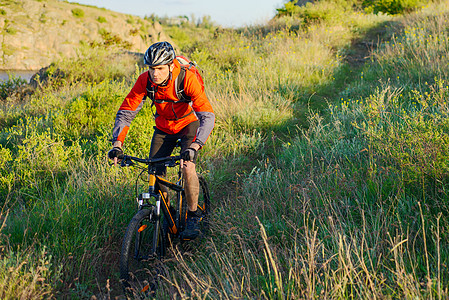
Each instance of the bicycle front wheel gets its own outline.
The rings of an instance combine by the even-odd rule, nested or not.
[[[151,265],[165,254],[165,245],[164,236],[160,225],[160,221],[155,219],[154,206],[149,209],[142,209],[135,215],[129,224],[123,240],[120,261],[120,279],[127,294],[135,296],[141,296],[150,292],[157,278],[157,269]]]

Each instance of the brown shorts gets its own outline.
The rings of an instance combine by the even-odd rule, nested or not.
[[[199,126],[199,121],[196,121],[189,124],[176,134],[169,134],[164,132],[160,130],[155,127],[155,130],[152,139],[149,157],[152,158],[157,158],[169,156],[171,155],[179,139],[181,142],[181,153],[187,149],[195,139],[197,130]],[[166,171],[166,167],[161,167],[156,170],[157,175],[165,175]],[[194,163],[196,163],[196,159],[195,157]]]

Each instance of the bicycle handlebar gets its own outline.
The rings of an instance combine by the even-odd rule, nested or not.
[[[131,166],[135,163],[133,161],[141,163],[148,165],[162,165],[162,164],[166,166],[173,167],[177,165],[181,158],[181,156],[171,156],[159,158],[154,158],[146,159],[125,155],[124,155],[120,163],[121,168],[122,167],[126,167]]]

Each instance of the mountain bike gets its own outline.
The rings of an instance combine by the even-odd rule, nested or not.
[[[123,167],[133,166],[142,169],[136,181],[136,190],[138,209],[128,226],[122,244],[120,259],[120,279],[127,294],[135,296],[144,295],[152,290],[151,281],[156,272],[152,266],[152,262],[159,260],[166,254],[167,247],[172,240],[182,238],[181,234],[185,227],[187,216],[187,204],[185,198],[184,182],[180,166],[177,173],[177,182],[172,182],[156,174],[156,167],[161,166],[172,168],[180,165],[181,156],[173,156],[151,159],[144,159],[125,155],[119,164]],[[198,209],[201,213],[200,230],[203,235],[208,229],[208,215],[210,211],[210,197],[207,183],[201,174],[198,174],[200,190],[198,202]],[[138,194],[138,181],[144,173],[147,177],[148,187],[145,192]],[[176,197],[176,207],[171,206],[167,193],[162,191],[161,185],[166,186]]]

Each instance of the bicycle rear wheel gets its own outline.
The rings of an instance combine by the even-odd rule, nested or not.
[[[137,297],[146,295],[154,289],[155,283],[158,273],[157,269],[152,266],[153,262],[165,255],[165,248],[166,246],[159,220],[156,220],[154,213],[154,206],[149,209],[142,209],[135,215],[129,224],[123,240],[120,261],[120,279],[127,295],[131,295]],[[153,239],[156,235],[156,249],[153,248]]]
[[[208,185],[204,178],[201,174],[197,174],[199,182],[199,193],[197,210],[201,212],[202,221],[200,223],[200,228],[203,233],[206,233],[209,228],[209,222],[208,218],[211,210],[211,203]],[[180,227],[182,231],[185,227],[187,216],[187,210],[188,212],[186,197],[185,199],[185,194],[183,191],[182,196],[183,201],[180,202],[182,203],[181,210],[181,218]]]
[[[207,182],[204,177],[200,174],[198,174],[198,177],[200,185],[200,190],[198,202],[198,209],[201,210],[202,214],[202,220],[200,223],[200,227],[201,231],[203,234],[207,234],[209,230],[209,220],[211,208],[211,202],[208,185]]]
[[[210,205],[210,197],[208,185],[206,181],[202,175],[198,174],[199,183],[200,185],[200,189],[198,203],[198,209],[200,209],[203,217],[207,216],[209,213],[211,208]]]

